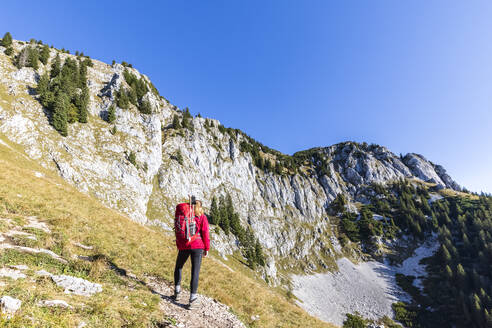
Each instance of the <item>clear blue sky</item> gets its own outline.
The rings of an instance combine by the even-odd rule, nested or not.
[[[385,145],[395,153],[417,152],[444,166],[456,181],[471,190],[492,192],[492,1],[268,1],[140,1],[1,1],[0,32],[10,31],[16,39],[39,39],[56,47],[82,51],[94,58],[107,62],[125,60],[150,77],[162,95],[181,108],[188,106],[192,113],[219,119],[224,125],[239,128],[266,145],[289,154],[316,146],[325,146],[348,140]]]

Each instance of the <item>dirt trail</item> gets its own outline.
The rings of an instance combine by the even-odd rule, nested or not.
[[[193,310],[189,310],[185,307],[189,299],[189,292],[183,290],[180,297],[177,302],[174,302],[171,297],[175,288],[167,282],[153,277],[147,277],[147,286],[157,293],[161,296],[160,308],[167,317],[168,327],[205,328],[245,328],[245,325],[230,311],[228,306],[218,302],[211,298],[198,294],[198,298],[199,304],[197,308]]]

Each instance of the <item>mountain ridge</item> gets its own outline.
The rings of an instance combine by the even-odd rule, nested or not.
[[[148,77],[127,64],[107,64],[82,56],[75,56],[56,49],[49,49],[46,63],[38,63],[36,67],[15,67],[18,54],[31,52],[43,46],[35,42],[25,43],[14,40],[11,55],[6,55],[6,47],[0,47],[0,132],[13,142],[22,146],[28,156],[48,170],[55,172],[77,189],[100,200],[103,204],[124,214],[137,223],[161,227],[166,236],[172,236],[174,205],[194,193],[208,208],[215,198],[222,207],[230,199],[239,224],[241,228],[224,228],[217,217],[208,212],[212,225],[212,246],[225,263],[233,259],[251,266],[254,277],[291,292],[291,275],[337,271],[339,259],[348,258],[357,261],[381,257],[395,238],[394,233],[370,236],[370,247],[348,237],[350,224],[362,220],[381,221],[383,226],[394,229],[385,218],[384,208],[373,205],[375,197],[394,197],[394,191],[385,190],[408,181],[413,191],[429,190],[433,194],[411,195],[422,205],[447,193],[459,195],[462,189],[446,172],[444,168],[415,153],[397,156],[384,146],[348,141],[324,147],[316,147],[287,155],[263,145],[238,129],[226,128],[218,120],[191,115],[188,109],[180,110],[159,94]],[[85,66],[86,81],[72,90],[71,109],[82,114],[77,101],[84,88],[88,88],[87,123],[80,121],[68,122],[65,137],[54,124],[52,109],[42,105],[41,79],[52,74],[50,68],[59,56],[61,69],[68,65],[81,76]],[[249,263],[251,250],[244,243],[249,238],[256,242],[265,255],[265,264]],[[431,221],[423,208],[416,212],[422,226]],[[56,87],[56,77],[48,77],[48,87]],[[418,232],[421,227],[418,222],[410,227]],[[375,207],[368,218],[367,206]],[[344,210],[333,210],[340,203]]]
[[[459,190],[459,186],[450,178],[440,166],[435,166],[420,155],[408,154],[401,158],[382,146],[345,142],[298,152],[291,156],[284,155],[257,142],[238,130],[223,127],[218,120],[186,116],[187,110],[179,110],[151,90],[144,95],[152,108],[152,114],[143,114],[130,105],[129,109],[116,108],[116,120],[112,125],[104,121],[110,107],[118,102],[118,92],[123,88],[131,88],[125,79],[125,73],[129,72],[151,84],[149,79],[135,69],[118,64],[110,65],[91,59],[93,67],[87,67],[87,83],[90,91],[89,124],[74,123],[69,126],[69,135],[63,138],[52,128],[33,92],[41,75],[48,71],[49,66],[58,54],[63,62],[69,57],[77,61],[77,57],[51,48],[47,65],[40,64],[37,71],[29,67],[17,68],[12,65],[9,57],[3,55],[0,76],[8,97],[14,95],[16,99],[11,102],[4,100],[0,130],[14,141],[23,144],[31,157],[40,161],[43,166],[55,168],[62,177],[83,191],[92,194],[109,206],[121,211],[140,223],[151,222],[170,228],[174,204],[191,192],[210,204],[213,195],[231,194],[243,224],[251,227],[267,252],[274,255],[290,255],[297,259],[305,258],[314,250],[317,257],[324,258],[327,250],[333,256],[339,256],[327,240],[314,248],[313,244],[322,233],[315,232],[329,230],[328,235],[334,234],[324,218],[326,209],[339,193],[345,194],[354,203],[366,201],[356,194],[361,186],[392,181],[402,178],[417,178],[425,182],[436,183],[437,187]],[[216,240],[228,240],[225,245],[216,245],[224,251],[224,257],[238,249],[231,239],[223,235]],[[264,276],[277,281],[277,266],[272,256]],[[36,45],[14,41],[15,53]],[[190,125],[186,128],[173,128],[174,117]],[[308,241],[301,237],[310,230],[314,238]],[[135,166],[127,160],[133,151],[135,158]],[[300,222],[307,222],[310,228],[300,229]],[[334,261],[322,262],[322,267],[329,267]],[[320,267],[311,260],[310,268]],[[12,107],[24,109],[20,111],[12,111]],[[111,125],[118,132],[111,134]]]

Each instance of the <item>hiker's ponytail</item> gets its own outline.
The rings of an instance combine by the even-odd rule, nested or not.
[[[200,216],[205,213],[204,212],[204,211],[202,207],[202,202],[200,200],[196,200],[195,203],[195,214],[196,216]]]

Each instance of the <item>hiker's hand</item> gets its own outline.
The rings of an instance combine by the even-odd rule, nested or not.
[[[204,255],[202,256],[206,257],[208,253],[208,251],[206,250],[204,250]]]

